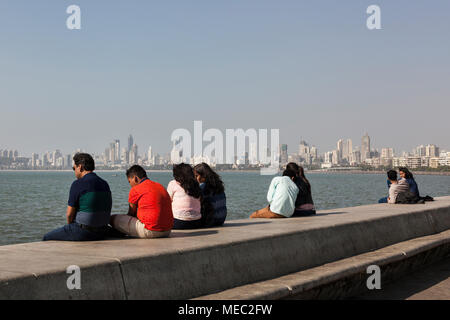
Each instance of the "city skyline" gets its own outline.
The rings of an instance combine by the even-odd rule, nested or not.
[[[73,153],[74,150],[84,150],[87,152],[98,155],[104,152],[107,145],[111,146],[116,141],[126,141],[128,148],[122,147],[120,151],[124,149],[129,150],[134,143],[134,141],[140,141],[131,134],[127,134],[125,139],[115,138],[109,139],[110,143],[103,143],[102,146],[95,150],[91,150],[84,147],[78,146],[71,148],[63,148],[59,146],[47,148],[43,148],[39,150],[34,149],[30,152],[24,152],[20,146],[12,146],[5,144],[0,144],[0,150],[7,150],[18,151],[22,156],[30,157],[34,153],[41,154],[47,152],[53,152],[54,150],[58,150],[64,154]],[[418,146],[432,144],[438,145],[438,144],[425,141],[418,143],[411,142],[407,144],[411,146],[410,148],[402,147],[398,148],[391,145],[382,145],[381,143],[377,143],[377,139],[369,141],[368,145],[371,150],[379,150],[381,153],[381,149],[386,148],[391,148],[398,153],[411,152]],[[362,143],[358,144],[353,141],[361,141],[366,136],[363,136],[358,138],[348,137],[343,138],[342,136],[328,140],[335,142],[330,143],[325,147],[312,143],[317,149],[322,154],[328,150],[337,149],[336,145],[341,140],[345,143],[349,142],[355,147],[362,149]],[[149,147],[152,147],[154,153],[162,154],[169,154],[172,150],[173,144],[169,135],[167,146],[162,151],[154,148],[154,145],[158,145],[158,143],[152,143],[144,141],[139,143],[142,154],[146,153]],[[288,148],[291,152],[293,146],[298,146],[303,141],[314,141],[314,139],[305,139],[301,136],[297,141],[299,143],[289,144],[280,139],[280,144],[286,144],[292,147]],[[444,150],[450,150],[450,147],[444,145],[440,145],[440,148]],[[131,146],[130,143],[130,136],[131,138]],[[366,131],[364,134],[368,134]]]
[[[367,165],[371,167],[393,167],[406,166],[414,168],[421,167],[429,167],[450,166],[450,151],[433,144],[419,145],[409,151],[397,151],[389,146],[385,146],[380,149],[371,147],[372,140],[367,132],[361,138],[361,145],[354,144],[351,138],[338,138],[335,149],[328,151],[321,151],[315,145],[302,140],[297,144],[296,148],[289,148],[287,144],[280,143],[278,153],[281,166],[293,161],[308,166],[319,166],[324,169],[335,167],[356,167],[362,165]],[[17,149],[0,149],[0,160],[8,160],[11,168],[17,167],[34,169],[41,168],[57,168],[62,169],[71,167],[73,155],[77,152],[90,152],[101,166],[107,168],[122,168],[135,164],[140,164],[149,167],[156,166],[166,166],[174,163],[185,162],[196,164],[202,162],[206,162],[211,165],[216,165],[216,159],[210,158],[203,154],[181,155],[176,147],[177,141],[173,141],[173,150],[169,153],[159,154],[150,146],[139,154],[139,148],[132,134],[128,134],[126,146],[121,148],[120,139],[114,138],[106,147],[103,152],[94,152],[78,149],[66,155],[59,149],[42,153],[32,153],[31,157],[22,156]],[[223,163],[227,165],[240,166],[244,165],[249,167],[264,165],[259,158],[258,149],[262,146],[250,142],[245,144],[244,153],[236,155],[232,163]],[[4,167],[4,163],[0,162]]]

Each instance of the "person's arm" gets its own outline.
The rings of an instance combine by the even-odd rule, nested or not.
[[[132,203],[129,203],[129,209],[127,215],[134,217],[138,216],[137,215],[137,205]]]
[[[409,185],[410,191],[416,195],[419,196],[419,193],[417,184],[414,179],[411,179],[407,180],[407,181]]]
[[[71,186],[69,194],[68,205],[66,212],[66,216],[68,224],[71,224],[75,219],[79,206],[79,189],[77,186],[77,181],[74,181]]]
[[[169,182],[167,189],[167,191],[171,199],[172,201],[173,199],[173,198],[175,191],[174,186],[174,182],[173,180]]]
[[[388,203],[393,204],[395,204],[395,201],[396,185],[392,184],[389,190],[389,192]]]
[[[66,215],[67,219],[67,223],[70,224],[75,220],[77,209],[75,207],[69,206],[68,205]]]

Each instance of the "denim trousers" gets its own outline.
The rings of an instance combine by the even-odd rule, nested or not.
[[[100,232],[95,232],[87,230],[82,228],[78,223],[74,222],[75,223],[68,224],[62,227],[56,229],[48,233],[43,237],[43,241],[57,240],[62,241],[90,241],[101,240],[105,239],[105,234]]]

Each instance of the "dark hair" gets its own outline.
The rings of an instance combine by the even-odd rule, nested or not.
[[[192,167],[189,164],[181,163],[173,166],[173,175],[175,180],[176,180],[189,196],[196,198],[200,198],[201,194],[201,190],[199,185],[194,175]]]
[[[141,166],[137,165],[132,165],[126,172],[127,179],[128,178],[132,178],[136,176],[140,179],[146,178],[147,176],[146,172]]]
[[[213,171],[209,165],[203,162],[203,163],[198,164],[194,167],[194,171],[203,178],[205,179],[205,186],[204,193],[207,194],[214,194],[212,195],[220,194],[224,192],[224,186],[223,182],[220,177],[217,173]]]
[[[389,170],[387,173],[388,179],[391,180],[397,180],[397,172],[394,170]]]
[[[399,171],[401,171],[405,173],[405,179],[413,179],[413,175],[409,170],[408,168],[404,167],[399,167]]]
[[[73,158],[73,160],[76,166],[82,165],[83,170],[88,171],[94,171],[95,169],[95,164],[94,160],[90,154],[84,153],[76,153]]]
[[[291,162],[286,165],[286,169],[288,169],[294,171],[298,177],[302,179],[309,187],[310,185],[310,184],[304,173],[304,168],[300,166],[293,162]]]
[[[287,176],[291,178],[293,178],[297,177],[297,173],[294,171],[287,168],[287,169],[284,170],[282,176]]]

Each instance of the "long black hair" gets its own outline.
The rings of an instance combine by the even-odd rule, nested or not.
[[[300,166],[293,162],[291,162],[286,165],[286,169],[289,170],[294,171],[296,174],[296,176],[303,180],[308,186],[310,189],[310,184],[304,173],[304,171],[303,167]]]
[[[214,195],[223,193],[225,189],[224,184],[219,175],[214,171],[213,171],[209,165],[203,162],[204,163],[197,164],[194,168],[195,173],[201,176],[205,181],[205,187],[204,192],[206,195],[210,194]]]
[[[198,183],[195,178],[192,167],[189,164],[182,163],[173,166],[173,174],[175,181],[177,181],[189,196],[196,198],[200,198],[201,194],[201,190]]]
[[[408,168],[404,167],[399,167],[399,171],[401,171],[405,173],[405,179],[414,179],[413,175],[409,170]]]

